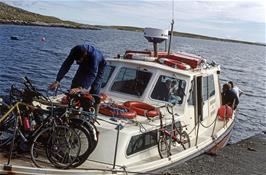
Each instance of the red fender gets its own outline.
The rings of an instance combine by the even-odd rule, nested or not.
[[[232,118],[233,112],[233,110],[230,106],[226,105],[222,105],[218,110],[218,114],[216,115],[218,115],[220,120],[222,120]]]
[[[125,106],[135,111],[139,115],[150,117],[154,117],[158,115],[159,115],[160,111],[153,106],[143,102],[135,101],[128,101],[124,103],[124,107]]]
[[[131,119],[135,118],[137,114],[136,113],[136,112],[122,105],[114,104],[101,104],[100,106],[99,113],[100,113],[107,116],[117,116],[123,118]],[[125,112],[118,112],[116,111],[117,109],[123,111],[127,111]]]

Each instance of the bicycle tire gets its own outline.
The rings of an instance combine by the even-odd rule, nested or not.
[[[31,158],[35,166],[40,168],[49,167],[52,165],[57,168],[64,169],[70,168],[73,163],[78,156],[80,152],[81,145],[80,144],[80,140],[76,132],[71,128],[66,126],[58,125],[59,126],[45,128],[36,135],[33,140],[31,144],[30,150]],[[69,146],[69,141],[74,142]],[[70,153],[73,147],[74,153]],[[67,137],[72,140],[67,140],[66,136]],[[60,133],[60,130],[64,132]],[[67,144],[62,143],[68,143]]]
[[[159,154],[162,159],[170,156],[171,154],[170,150],[169,149],[169,141],[170,137],[165,134],[163,133],[165,132],[159,131],[158,136],[158,141],[157,146],[158,144],[158,150]]]
[[[99,133],[95,125],[93,124],[95,123],[90,122],[89,123],[91,127],[90,128],[90,132],[94,134],[90,135],[92,136],[92,142],[91,153],[94,151],[98,143],[99,137],[98,133]]]
[[[7,149],[7,147],[11,142],[13,138],[14,134],[15,117],[16,116],[12,115],[8,117],[3,121],[2,121],[0,129],[0,149]]]
[[[189,136],[186,131],[183,131],[181,134],[181,135],[180,143],[185,151],[187,149],[190,148],[191,145]]]
[[[78,156],[71,166],[73,168],[77,167],[83,164],[88,158],[91,153],[91,148],[93,143],[92,142],[92,137],[90,132],[86,127],[86,126],[78,124],[79,123],[72,122],[71,121],[70,126],[78,135],[80,139],[81,144],[81,148],[80,152]]]
[[[46,153],[46,154],[49,160],[56,168],[65,169],[71,168],[73,164],[79,155],[81,148],[81,144],[79,135],[76,132],[73,128],[69,127],[67,127],[68,129],[63,128],[59,129],[57,126],[56,131],[56,137],[52,137],[48,138],[50,139],[48,143],[50,144],[48,148],[47,146]],[[72,151],[74,147],[74,152],[72,152]]]
[[[91,121],[84,119],[86,118],[81,117],[79,118],[72,118],[71,121],[72,122],[82,125],[90,132],[91,140],[90,153],[92,153],[95,149],[98,143],[98,138],[99,140],[98,133],[96,126]]]
[[[10,145],[11,141],[12,143],[13,134],[14,136],[14,131],[12,131],[8,129],[9,130],[4,131],[0,131],[0,150],[7,149],[8,149],[7,146]]]

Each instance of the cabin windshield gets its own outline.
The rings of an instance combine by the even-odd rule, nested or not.
[[[103,77],[103,79],[102,83],[101,88],[104,88],[108,82],[110,78],[114,71],[115,67],[116,66],[106,65]]]
[[[161,75],[158,80],[151,95],[152,100],[153,99],[171,103],[174,104],[182,104],[185,95],[186,81],[180,79],[167,76]]]
[[[122,67],[119,72],[116,76],[113,84],[111,88],[111,91],[114,91],[128,94],[138,96],[138,97],[142,95],[147,86],[150,79],[153,73],[146,71],[132,68]]]

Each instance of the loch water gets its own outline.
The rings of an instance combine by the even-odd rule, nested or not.
[[[22,80],[22,76],[28,76],[39,89],[46,90],[48,84],[54,81],[58,70],[72,47],[78,44],[89,43],[102,50],[106,57],[113,57],[118,54],[122,54],[127,50],[135,50],[152,49],[152,45],[145,40],[142,33],[108,29],[98,30],[72,29],[49,27],[23,26],[6,25],[0,25],[0,95],[7,95],[11,85],[15,83],[18,87]],[[238,113],[231,141],[233,143],[266,130],[266,47],[246,44],[196,39],[181,37],[174,37],[172,41],[172,51],[182,51],[202,56],[208,60],[212,60],[221,65],[221,84],[231,80],[244,91],[244,95],[240,97],[240,103],[238,107]],[[69,87],[71,79],[70,75],[74,73],[78,66],[73,65],[70,71],[62,82],[64,88]],[[10,38],[15,35],[16,41]]]

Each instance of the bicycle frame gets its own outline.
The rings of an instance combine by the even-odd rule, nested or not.
[[[162,107],[167,107],[167,110],[172,117],[171,128],[167,128],[171,125],[168,126],[164,125],[163,122],[162,117],[163,119],[161,112],[159,116],[160,122],[160,127],[158,130],[158,150],[161,158],[165,158],[164,153],[162,152],[166,151],[166,156],[169,157],[171,156],[171,147],[173,142],[173,144],[177,143],[179,144],[184,148],[182,149],[186,149],[187,147],[185,144],[188,144],[188,148],[189,146],[190,148],[190,143],[189,136],[183,129],[184,125],[183,127],[181,124],[177,128],[175,120],[175,116],[172,105],[171,112],[168,107],[169,106],[164,106]]]
[[[181,134],[179,130],[176,128],[174,130],[170,131],[164,128],[160,128],[159,130],[165,134],[167,136],[171,136],[172,140],[177,142],[178,143],[182,142],[177,138],[178,137],[176,136]],[[173,131],[174,134],[172,134]],[[176,133],[177,131],[177,135]]]
[[[15,108],[19,114],[20,112],[19,105],[29,106],[27,104],[20,102],[18,102],[10,108],[0,119],[0,123],[1,125],[2,121],[4,121],[8,116],[11,112],[14,112]]]

